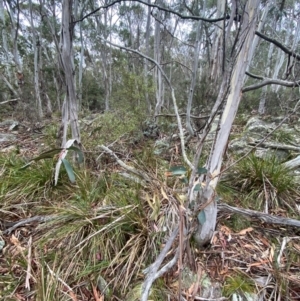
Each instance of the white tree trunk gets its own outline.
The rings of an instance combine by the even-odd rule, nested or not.
[[[267,19],[267,16],[271,7],[272,7],[273,1],[269,0],[271,1],[267,1],[266,5],[264,9],[258,24],[257,31],[261,32],[264,26]],[[251,56],[253,56],[257,47],[257,46],[259,42],[259,38],[256,34],[255,36],[252,44],[251,51]],[[247,69],[248,72],[250,66],[250,64]]]
[[[280,49],[278,47],[277,52],[276,64],[275,66],[272,78],[277,80],[279,72],[283,65],[285,57],[285,53]],[[284,43],[286,45],[288,45],[288,43],[292,30],[287,30]],[[273,92],[277,92],[280,87],[279,85],[272,85],[272,90]],[[280,32],[281,31],[281,27],[284,26],[284,17],[278,31]]]
[[[2,42],[2,46],[4,51],[4,55],[7,63],[9,62],[9,52],[7,38],[7,34],[6,30],[5,21],[4,5],[3,0],[0,0],[0,14],[1,28]],[[10,64],[5,64],[5,70],[7,74],[9,80],[11,81],[12,79],[10,67]]]
[[[35,28],[33,17],[32,1],[31,0],[29,1],[30,7],[30,22],[32,30],[32,37],[34,56],[34,83],[36,102],[36,106],[38,114],[38,118],[41,119],[43,118],[42,102],[41,98],[40,85],[40,78],[39,80],[40,71],[39,66],[40,66],[39,62],[39,58],[40,46],[39,36]]]
[[[156,100],[155,115],[160,114],[163,103],[162,94],[162,76],[160,71],[156,66],[155,70],[154,77],[156,88]],[[161,40],[161,35],[160,22],[156,20],[155,23],[154,44],[154,60],[160,64],[161,60],[161,44],[160,46]],[[158,19],[160,19],[161,13],[159,12],[157,16]]]
[[[191,111],[194,93],[198,71],[200,53],[201,45],[201,38],[203,34],[203,23],[202,21],[198,21],[196,37],[193,63],[193,69],[190,87],[188,97],[187,109],[186,118],[186,126],[189,133],[192,137],[194,135],[194,131],[191,124]],[[206,10],[206,1],[204,1],[203,8],[204,13]]]
[[[223,41],[224,33],[224,21],[220,21],[216,24],[219,25],[215,27],[214,37],[213,40],[214,42],[211,55],[211,69],[210,78],[212,79],[213,83],[216,83],[221,76],[223,72],[223,56],[224,52],[223,51],[224,45]],[[215,17],[219,18],[223,17],[225,12],[226,1],[220,0],[218,0],[217,5],[217,16]],[[232,27],[231,26],[230,23],[228,26]]]
[[[82,30],[82,22],[79,23],[80,39],[80,47],[81,45],[80,54],[79,64],[78,77],[78,103],[79,111],[82,107],[82,99],[83,89],[82,82],[83,74],[84,56],[84,44]]]
[[[257,11],[259,6],[260,0],[249,0],[246,4],[241,31],[240,41],[236,48],[239,52],[234,66],[230,81],[230,87],[224,110],[221,117],[219,130],[213,147],[207,163],[208,175],[207,179],[200,202],[208,204],[203,210],[206,218],[203,222],[198,224],[198,229],[194,236],[196,242],[200,245],[202,245],[209,242],[213,234],[216,223],[217,207],[215,197],[215,191],[218,181],[224,154],[226,150],[228,140],[231,129],[241,98],[241,92],[244,80],[245,72],[248,65],[252,58],[253,52],[251,49],[256,27]]]
[[[11,39],[13,47],[12,51],[13,55],[13,59],[17,69],[17,71],[22,72],[22,65],[19,54],[17,41],[18,39],[18,31],[19,23],[18,25],[19,17],[19,10],[18,8],[17,19],[17,24],[15,18],[15,17],[13,14],[10,1],[8,1],[7,4],[8,4],[6,7],[8,12],[10,16],[11,26]]]
[[[73,45],[72,43],[73,27],[71,24],[72,19],[71,17],[73,0],[63,0],[62,7],[62,18],[61,41],[60,50],[62,66],[63,71],[64,71],[66,87],[66,98],[62,110],[63,119],[62,122],[63,129],[62,146],[64,146],[67,140],[67,130],[69,123],[71,127],[72,139],[76,139],[80,144],[80,133],[78,119],[78,108],[76,98],[73,61]]]
[[[149,98],[148,87],[148,73],[149,71],[148,66],[148,62],[144,57],[144,75],[145,93],[145,97],[148,110],[149,115],[150,114],[152,110],[152,106]],[[150,35],[151,15],[151,8],[152,7],[148,6],[147,11],[147,21],[146,26],[145,45],[145,52],[147,56],[150,56],[149,45]],[[150,3],[150,0],[148,0],[148,3]]]
[[[259,104],[258,112],[260,116],[261,115],[265,114],[265,112],[266,106],[265,108],[266,100],[266,96],[268,89],[268,85],[267,85],[263,87]],[[267,67],[265,72],[265,76],[268,77],[269,77],[270,73],[271,63],[271,59],[273,54],[274,48],[274,44],[272,43],[270,43],[267,60]]]

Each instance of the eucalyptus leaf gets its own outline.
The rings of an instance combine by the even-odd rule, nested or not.
[[[72,183],[76,182],[75,181],[75,175],[72,167],[68,161],[65,159],[60,160],[62,161],[67,172],[69,179],[71,182]]]
[[[203,225],[206,221],[206,216],[204,211],[202,211],[204,210],[200,211],[197,217],[200,224]]]
[[[0,250],[1,252],[4,247],[5,245],[4,239],[3,241],[0,237]]]
[[[186,184],[188,184],[188,178],[185,176],[181,177],[180,176],[180,181]]]
[[[175,167],[171,167],[169,170],[169,172],[172,173],[170,174],[174,176],[183,175],[187,172],[187,169],[183,166],[174,166]]]
[[[26,169],[28,167],[35,161],[38,161],[44,159],[53,159],[53,157],[61,152],[62,148],[55,148],[42,153],[38,156],[32,159],[25,165],[20,168],[20,170]]]
[[[206,174],[207,173],[207,169],[203,167],[199,167],[197,170],[197,174],[200,174],[198,175],[202,174]]]
[[[80,148],[73,146],[72,146],[68,148],[68,150],[72,150],[76,152],[78,156],[78,163],[82,163],[84,160],[84,156],[82,150]]]
[[[197,191],[195,192],[200,191],[201,191],[201,185],[200,184],[196,184],[193,191]]]

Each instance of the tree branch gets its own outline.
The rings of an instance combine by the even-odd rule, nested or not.
[[[0,101],[0,105],[7,103],[16,101],[20,100],[20,98],[16,98],[14,99],[8,100],[1,102]]]
[[[300,55],[289,49],[281,43],[280,42],[265,35],[257,31],[254,33],[261,38],[269,42],[274,44],[274,45],[278,47],[286,53],[291,56],[297,59],[298,60],[300,60]]]
[[[10,223],[8,223],[6,224],[10,227],[2,232],[5,235],[10,235],[12,231],[13,231],[19,227],[23,226],[23,225],[35,222],[43,223],[56,218],[58,216],[54,215],[49,215],[51,216],[35,216],[21,221]],[[5,227],[5,224],[4,225]]]
[[[107,147],[103,145],[100,145],[101,150],[102,149],[109,154],[116,160],[119,165],[129,172],[134,174],[139,177],[143,179],[147,182],[149,183],[151,181],[149,177],[144,173],[134,168],[133,167],[126,164],[121,160],[118,157],[114,152]]]
[[[211,23],[215,23],[224,20],[224,17],[220,18],[213,19],[209,19],[198,16],[187,15],[183,15],[173,10],[159,6],[159,5],[148,3],[141,0],[133,0],[135,1],[129,0],[117,0],[110,3],[111,4],[101,6],[84,16],[80,19],[74,21],[73,24],[75,24],[82,21],[87,18],[96,13],[100,10],[102,9],[106,9],[118,3],[126,2],[130,1],[131,2],[136,2],[149,6],[153,8],[156,8],[165,12],[171,13],[181,18],[181,19],[196,20],[200,20]]]
[[[165,245],[163,249],[159,255],[154,263],[152,264],[143,272],[147,274],[147,275],[145,280],[142,286],[142,292],[141,301],[147,301],[148,299],[149,292],[153,282],[159,277],[160,277],[163,272],[165,272],[170,265],[173,266],[176,262],[178,256],[177,252],[173,259],[167,264],[159,271],[158,270],[164,259],[165,259],[166,255],[171,247],[178,233],[179,229],[178,226],[173,232],[168,240]]]
[[[295,82],[286,81],[278,79],[274,79],[262,77],[258,77],[258,75],[256,78],[264,80],[262,82],[245,87],[242,90],[243,93],[246,92],[253,90],[258,89],[264,86],[274,84],[283,86],[288,87],[295,87],[300,85],[300,80],[294,81]]]
[[[157,114],[153,117],[157,118],[155,117],[161,117],[159,116],[166,117],[177,117],[176,114]],[[197,116],[191,115],[190,117],[194,119],[207,119],[211,116],[210,115],[202,116]],[[188,114],[184,113],[180,113],[179,116],[185,116]]]

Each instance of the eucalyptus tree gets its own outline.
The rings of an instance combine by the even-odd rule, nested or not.
[[[199,65],[200,51],[201,44],[204,43],[204,38],[202,41],[201,37],[203,37],[203,21],[199,20],[197,25],[195,26],[197,27],[196,32],[196,38],[194,48],[194,53],[192,73],[191,81],[188,96],[187,106],[186,121],[186,125],[187,129],[191,136],[194,136],[194,131],[191,124],[191,113],[192,105],[194,94],[194,89],[195,89],[198,72]],[[199,10],[204,12],[206,12],[206,0],[203,1],[203,7]]]
[[[151,10],[150,6],[148,6],[147,11],[147,17],[145,33],[145,54],[148,56],[150,56],[149,42],[150,40],[151,20]],[[148,62],[144,57],[144,81],[146,89],[145,90],[145,98],[148,110],[148,113],[151,113],[152,109],[152,105],[150,99],[149,100],[148,83],[148,74],[149,70],[148,66]],[[148,5],[150,2],[150,0],[148,0]]]
[[[249,63],[251,62],[253,54],[252,43],[254,38],[258,15],[258,11],[260,0],[246,1],[244,9],[242,12],[242,21],[240,25],[240,31],[237,31],[238,37],[238,41],[231,50],[231,56],[228,58],[230,63],[226,67],[220,87],[218,97],[214,105],[210,119],[207,124],[209,124],[219,109],[223,106],[223,111],[220,118],[219,128],[208,159],[206,165],[208,172],[205,181],[205,186],[199,197],[193,190],[193,185],[195,169],[191,178],[189,189],[189,202],[196,201],[197,204],[201,203],[205,204],[202,214],[206,217],[202,222],[199,222],[197,230],[194,236],[197,243],[202,245],[210,241],[215,229],[217,212],[217,201],[215,191],[220,176],[221,168],[229,137],[232,125],[235,118],[242,95],[241,93],[245,77],[245,73]],[[202,145],[199,143],[199,148],[193,164],[197,167],[201,151]]]
[[[19,52],[18,46],[18,42],[20,26],[20,13],[19,0],[15,3],[10,1],[0,0],[0,16],[1,22],[2,44],[2,57],[6,61],[3,61],[4,65],[1,69],[6,71],[1,73],[1,77],[10,91],[14,94],[15,97],[20,97],[21,91],[19,84],[23,83],[23,81],[18,81],[18,75],[19,77],[23,76],[23,68]]]
[[[34,57],[34,85],[36,101],[38,116],[41,119],[43,116],[42,101],[41,97],[40,84],[40,76],[42,67],[41,64],[42,63],[41,56],[41,38],[39,32],[36,28],[35,21],[37,18],[37,16],[34,17],[34,14],[32,0],[29,0],[30,10],[30,16],[31,34],[33,47]]]
[[[66,88],[66,93],[64,101],[62,108],[62,146],[64,147],[66,143],[67,139],[67,131],[70,124],[72,137],[74,139],[80,144],[80,131],[78,119],[78,105],[76,95],[76,91],[74,73],[74,58],[73,47],[74,29],[74,25],[72,16],[73,12],[73,0],[63,0],[62,4],[61,27],[60,44],[59,51],[61,67],[64,73],[64,77]]]

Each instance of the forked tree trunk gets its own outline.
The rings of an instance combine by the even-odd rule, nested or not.
[[[198,229],[194,236],[195,240],[198,245],[203,245],[209,242],[215,229],[217,212],[217,206],[215,198],[215,190],[219,179],[219,175],[231,128],[237,112],[241,97],[241,92],[244,80],[245,72],[248,65],[251,60],[253,53],[251,49],[256,27],[256,22],[260,0],[248,0],[244,11],[242,24],[240,41],[236,49],[238,52],[237,58],[231,74],[229,92],[221,118],[220,123],[220,127],[213,147],[207,163],[208,174],[201,198],[197,203],[209,204],[203,209],[205,218],[201,218],[201,222],[199,221]]]

